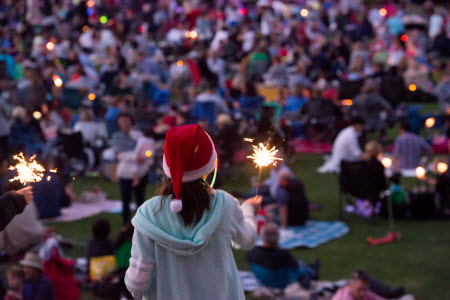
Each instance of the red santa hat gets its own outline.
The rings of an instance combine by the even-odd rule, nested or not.
[[[172,181],[175,197],[171,203],[171,210],[177,213],[182,210],[182,203],[180,196],[182,182],[190,182],[200,178],[209,173],[214,169],[216,163],[217,155],[212,141],[208,134],[198,125],[185,125],[187,126],[172,127],[167,131],[164,148],[163,169],[165,173]]]

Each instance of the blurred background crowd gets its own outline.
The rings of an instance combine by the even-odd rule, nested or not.
[[[450,132],[450,6],[446,1],[400,0],[374,1],[352,0],[247,1],[239,0],[166,0],[154,1],[131,0],[0,0],[0,151],[2,190],[14,189],[7,186],[9,158],[20,151],[29,156],[37,154],[48,170],[58,168],[51,181],[43,181],[34,186],[34,199],[40,219],[60,215],[59,207],[70,205],[76,197],[71,186],[73,176],[84,174],[118,180],[124,208],[122,216],[125,225],[130,217],[129,205],[134,191],[138,206],[144,201],[146,183],[164,176],[161,170],[165,132],[172,126],[197,123],[212,137],[219,155],[219,187],[223,177],[231,175],[230,165],[245,160],[247,150],[242,151],[244,137],[276,146],[288,164],[293,158],[293,153],[309,145],[320,153],[332,152],[332,162],[339,150],[339,144],[347,145],[357,140],[339,139],[339,133],[357,134],[361,143],[374,138],[397,158],[394,171],[417,168],[422,153],[448,153]],[[369,142],[364,154],[357,145],[351,155],[374,162],[376,174],[383,147]],[[434,182],[446,200],[446,215],[450,212],[449,172],[447,164],[445,181]],[[435,113],[424,114],[419,106],[437,103]],[[338,171],[342,158],[346,158],[342,151],[334,167],[323,171]],[[22,232],[30,232],[24,217]],[[275,185],[278,189],[278,174],[273,169]],[[399,136],[392,147],[397,130],[400,123]],[[382,167],[382,182],[386,181]],[[422,134],[424,141],[415,134]]]

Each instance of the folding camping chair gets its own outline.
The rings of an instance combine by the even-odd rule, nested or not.
[[[253,263],[250,263],[250,267],[256,278],[263,286],[269,289],[270,294],[272,294],[271,300],[272,299],[280,300],[285,298],[284,289],[290,284],[296,281],[299,275],[298,273],[298,269],[291,267],[284,267],[276,269],[269,269]]]
[[[213,102],[196,102],[194,108],[193,114],[194,120],[197,123],[199,120],[204,119],[208,120],[210,126],[214,126],[216,117],[215,114],[215,103]]]
[[[63,89],[62,98],[64,106],[74,109],[77,109],[82,105],[83,97],[78,89],[65,87]]]
[[[247,121],[254,120],[258,111],[263,104],[265,99],[261,96],[257,95],[258,96],[243,96],[239,97],[239,105],[240,103],[242,113],[245,117]]]
[[[359,94],[362,87],[364,83],[364,80],[351,81],[347,80],[341,80],[340,82],[339,95],[339,99],[353,99]]]
[[[380,190],[372,189],[373,185],[373,180],[367,174],[366,161],[358,161],[354,162],[346,161],[342,161],[340,172],[338,176],[339,186],[340,189],[338,202],[339,208],[339,215],[340,219],[343,219],[343,201],[345,198],[346,205],[345,210],[349,204],[350,205],[356,210],[358,209],[355,199],[371,200],[372,206],[372,212],[369,216],[378,216],[381,206],[382,201],[385,196],[385,190]]]

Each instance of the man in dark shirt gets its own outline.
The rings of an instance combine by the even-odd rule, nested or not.
[[[25,275],[25,281],[23,289],[23,300],[53,300],[54,298],[53,286],[49,279],[42,273],[42,262],[38,255],[30,252],[26,254],[24,259],[20,261],[20,266],[22,264]]]
[[[313,265],[308,266],[301,261],[297,261],[289,251],[279,248],[278,242],[279,238],[279,232],[276,223],[267,223],[261,230],[261,234],[263,241],[263,246],[257,246],[246,254],[246,258],[258,280],[269,287],[282,288],[297,280],[303,288],[309,288],[311,280],[318,279],[318,274],[319,262],[316,260]]]

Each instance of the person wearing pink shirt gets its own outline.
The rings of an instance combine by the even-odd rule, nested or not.
[[[348,283],[345,287],[340,288],[337,293],[333,296],[332,300],[383,300],[384,298],[378,296],[369,290],[370,278],[367,273],[361,270],[358,270],[353,272],[350,276]]]

